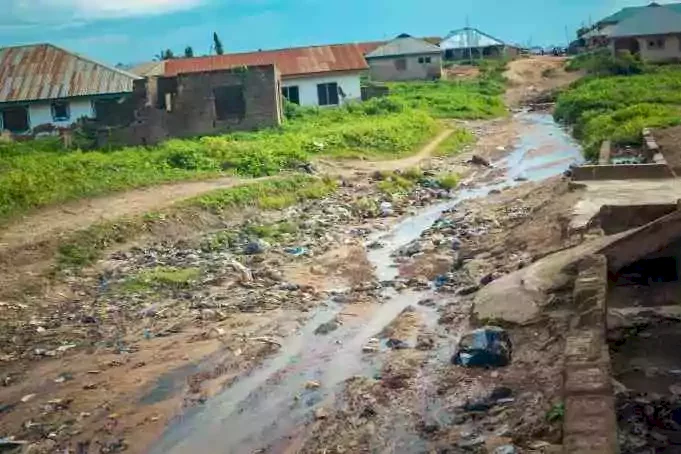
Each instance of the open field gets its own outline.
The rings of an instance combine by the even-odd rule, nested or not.
[[[286,169],[296,169],[318,157],[327,157],[339,159],[356,158],[379,160],[400,158],[415,152],[443,128],[435,118],[488,118],[502,115],[506,112],[500,97],[503,88],[494,77],[486,76],[478,81],[447,83],[400,84],[394,87],[391,96],[362,103],[349,104],[339,109],[287,109],[291,117],[281,128],[192,139],[173,139],[154,147],[129,147],[113,151],[73,151],[61,149],[54,139],[22,143],[0,143],[0,222],[33,209],[81,198],[101,195],[112,192],[176,181],[214,178],[227,175],[255,177],[275,174]]]

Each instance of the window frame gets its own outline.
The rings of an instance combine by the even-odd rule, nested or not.
[[[429,64],[432,63],[432,57],[428,56],[424,57],[424,62],[425,64]]]
[[[407,59],[405,58],[396,58],[394,61],[394,65],[396,70],[399,71],[406,71],[408,66],[407,65]]]
[[[664,38],[655,38],[653,39],[648,39],[647,42],[647,49],[652,50],[664,50],[666,47],[666,39]]]
[[[335,82],[317,83],[318,105],[321,106],[336,106],[340,105],[339,83]],[[331,101],[335,98],[335,103]],[[321,96],[324,92],[324,98]]]
[[[300,89],[299,85],[292,85],[290,86],[282,86],[281,89],[282,96],[288,101],[295,104],[300,105]],[[295,91],[296,97],[295,95],[296,100],[290,99],[291,91]]]
[[[243,85],[234,84],[232,85],[227,85],[217,86],[213,88],[213,102],[215,110],[215,117],[217,121],[224,121],[241,120],[245,118],[247,109],[246,102],[245,90]],[[240,101],[235,108],[232,103],[225,101],[224,105],[218,102],[219,98],[222,99],[222,96],[219,96],[219,91],[224,91],[224,97],[228,99],[231,95],[226,94],[231,90],[235,90],[239,89]]]
[[[56,100],[51,102],[50,107],[53,122],[57,122],[70,121],[71,117],[70,103],[65,100]],[[66,115],[57,117],[56,112],[56,106],[63,106],[65,110]]]
[[[30,110],[28,105],[18,104],[20,105],[11,105],[4,108],[0,108],[0,132],[7,130],[11,133],[16,134],[21,134],[26,133],[31,131],[31,125]],[[23,108],[26,114],[26,119],[27,129],[19,131],[13,131],[5,128],[5,120],[4,116],[7,109],[15,109],[17,108]]]

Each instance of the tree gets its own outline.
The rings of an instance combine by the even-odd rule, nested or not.
[[[215,31],[213,35],[214,47],[215,53],[218,55],[223,55],[224,53],[224,49],[221,41],[218,36],[218,35]]]
[[[166,60],[170,60],[175,58],[175,56],[172,50],[170,49],[165,49],[167,50],[162,50],[160,53],[155,56],[155,59],[161,61]]]
[[[191,46],[187,46],[184,51],[184,54],[185,58],[190,58],[194,57],[194,52],[192,47]]]

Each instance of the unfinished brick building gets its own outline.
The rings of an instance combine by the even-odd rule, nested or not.
[[[172,137],[189,137],[280,126],[282,119],[282,107],[280,74],[275,65],[262,65],[176,75],[172,77],[157,76],[136,81],[130,103],[125,103],[120,106],[122,110],[133,109],[132,123],[122,126],[118,114],[113,116],[111,123],[105,117],[98,121],[101,126],[110,126],[102,131],[100,143],[111,142],[132,145],[143,145],[154,144]]]

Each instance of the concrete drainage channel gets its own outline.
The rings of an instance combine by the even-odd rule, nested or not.
[[[631,230],[601,250],[601,254],[586,257],[578,265],[578,274],[574,287],[573,302],[580,315],[573,323],[566,340],[564,379],[565,418],[563,432],[565,453],[681,453],[681,356],[678,352],[681,344],[681,286],[677,265],[681,256],[681,211],[675,210],[635,230]],[[627,223],[634,218],[620,210],[612,211],[606,209],[601,212],[611,214],[626,225],[618,230],[638,227]],[[662,213],[674,208],[660,205],[652,210]],[[652,214],[650,207],[645,207],[640,220]],[[613,217],[603,224],[614,228],[617,223]],[[634,213],[637,207],[629,207]]]

